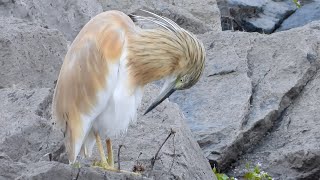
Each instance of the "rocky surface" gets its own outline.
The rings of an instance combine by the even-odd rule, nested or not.
[[[317,177],[319,173],[313,160],[319,158],[319,144],[316,140],[319,134],[315,127],[319,124],[317,117],[299,108],[296,99],[307,103],[314,111],[318,111],[317,100],[310,102],[306,99],[302,100],[305,89],[316,79],[320,60],[319,56],[320,34],[320,21],[305,27],[281,33],[277,33],[270,35],[263,35],[255,33],[235,33],[231,32],[209,33],[199,36],[206,44],[208,57],[205,72],[199,84],[187,91],[177,93],[170,99],[178,103],[186,115],[189,124],[205,154],[212,164],[217,164],[222,169],[230,169],[230,164],[238,160],[238,156],[248,152],[242,162],[240,169],[244,167],[246,161],[251,161],[249,157],[254,156],[249,151],[256,148],[264,152],[273,152],[267,156],[262,154],[257,161],[263,160],[268,161],[267,165],[270,173],[276,177],[283,177],[282,174],[296,176],[292,171],[301,176]],[[313,126],[315,130],[305,135],[294,126],[292,131],[280,131],[289,138],[278,138],[278,134],[271,135],[274,141],[270,138],[265,140],[265,136],[268,132],[275,133],[273,129],[280,124],[287,124],[288,120],[284,119],[285,114],[299,120],[297,126],[308,131]],[[290,145],[282,147],[281,143],[287,144],[286,140],[290,140],[296,145],[305,142],[294,150]],[[299,157],[300,166],[291,164],[296,160],[295,156]],[[291,108],[299,109],[300,115],[290,110]],[[309,156],[299,155],[294,152],[307,153]],[[278,165],[273,167],[272,161],[277,161]],[[269,147],[278,147],[275,143],[284,149],[270,148]],[[259,147],[262,140],[266,146]],[[292,156],[291,160],[287,160],[287,156]]]
[[[263,169],[267,172],[271,172],[280,179],[320,179],[320,145],[319,141],[320,137],[319,131],[320,127],[319,116],[319,108],[320,104],[318,98],[320,95],[319,87],[320,81],[320,75],[318,72],[307,85],[296,100],[283,113],[270,132],[264,139],[254,150],[240,159],[234,169],[229,173],[238,176],[243,173],[245,161],[249,161],[253,164],[257,164],[260,163]]]
[[[306,4],[302,4],[301,8],[297,9],[294,14],[291,15],[291,16],[284,20],[280,27],[276,30],[278,31],[282,31],[298,27],[305,25],[313,21],[320,20],[320,1],[318,0],[314,1],[308,2]]]

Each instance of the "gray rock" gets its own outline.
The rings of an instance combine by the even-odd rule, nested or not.
[[[168,17],[176,22],[181,26],[189,30],[194,33],[201,34],[212,30],[217,31],[221,31],[220,20],[220,15],[218,7],[217,9],[217,4],[215,0],[209,1],[203,0],[195,2],[191,0],[185,1],[176,1],[171,0],[165,1],[142,1],[144,0],[132,1],[128,0],[124,1],[109,1],[99,0],[101,3],[105,11],[108,10],[114,9],[122,11],[128,14],[133,13],[139,14],[139,9],[144,9],[152,11],[164,16]]]
[[[104,177],[111,179],[142,179],[142,176],[138,176],[126,173],[121,173],[105,172],[98,169],[89,167],[93,159],[100,159],[95,151],[93,158],[83,162],[83,167],[79,169],[72,168],[68,165],[52,161],[48,161],[51,153],[55,161],[64,162],[63,157],[56,159],[54,153],[63,153],[60,148],[63,136],[61,132],[53,128],[49,113],[52,95],[52,89],[47,88],[31,89],[28,90],[11,88],[4,88],[0,90],[0,98],[2,102],[0,105],[0,145],[0,178],[19,179],[65,179],[78,177],[80,179],[94,178],[101,179]],[[210,166],[206,159],[203,155],[199,146],[193,138],[191,132],[185,125],[183,116],[176,105],[167,101],[155,109],[153,112],[146,116],[142,116],[142,111],[146,109],[155,93],[159,91],[153,86],[146,88],[146,92],[139,115],[137,123],[131,125],[126,135],[120,137],[114,141],[114,153],[116,156],[118,144],[122,144],[126,147],[121,150],[121,169],[131,171],[135,165],[141,164],[144,168],[143,175],[144,179],[170,179],[174,178],[183,179],[215,179]],[[172,128],[177,132],[166,142],[161,150],[153,168],[151,168],[151,160],[160,146],[171,130]],[[141,152],[138,162],[136,161]]]
[[[315,77],[319,65],[320,21],[309,26],[294,30],[270,35],[261,35],[257,34],[224,32],[218,33],[209,33],[199,36],[206,44],[208,57],[205,72],[199,84],[188,91],[177,93],[170,99],[179,104],[187,118],[188,124],[212,165],[217,164],[222,169],[228,169],[230,164],[236,161],[238,156],[252,149],[258,142],[263,140],[265,134],[273,128],[281,119],[284,112],[295,100],[308,83]],[[309,169],[308,162],[313,166],[312,158],[305,158],[301,157],[301,161],[305,161],[305,169]],[[318,144],[307,144],[308,147],[317,148]],[[290,165],[284,168],[290,172]],[[271,172],[277,179],[278,175],[274,172]]]
[[[248,0],[219,0],[218,5],[221,12],[222,24],[222,30],[238,30],[250,32],[257,32],[269,34],[273,32],[282,22],[285,19],[295,11],[296,7],[292,0],[256,0],[252,1]]]
[[[303,26],[313,21],[320,20],[320,1],[314,1],[302,6],[300,7],[302,8],[297,9],[294,14],[291,15],[291,16],[284,20],[280,27],[276,30],[278,31],[282,31],[294,28]]]
[[[9,1],[0,3],[0,16],[11,16],[15,17],[29,20],[38,23],[47,28],[53,29],[57,29],[63,33],[66,38],[70,41],[72,41],[84,25],[94,16],[102,12],[102,8],[99,2],[95,0],[57,0],[53,1],[49,0],[17,0],[13,1]]]
[[[58,30],[46,29],[36,25],[34,23],[19,19],[3,17],[0,16],[0,87],[31,87],[29,88],[38,87],[52,87],[57,76],[65,54],[66,53],[67,43],[63,36]]]

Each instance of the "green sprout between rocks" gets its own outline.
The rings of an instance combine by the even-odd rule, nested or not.
[[[298,8],[302,7],[301,6],[301,4],[299,0],[293,0],[293,1],[297,7]]]
[[[237,180],[237,179],[233,177],[229,177],[225,174],[223,173],[218,173],[216,168],[214,166],[213,171],[217,178],[217,180]]]
[[[273,180],[273,179],[268,173],[261,170],[260,171],[261,164],[259,163],[253,168],[251,168],[249,163],[247,163],[246,166],[246,171],[248,171],[244,174],[243,179],[248,180]],[[214,166],[213,171],[216,176],[218,180],[236,180],[238,179],[234,177],[230,177],[223,173],[218,173],[216,168]]]
[[[245,173],[244,178],[244,179],[249,180],[273,180],[273,178],[266,172],[260,170],[261,165],[259,162],[253,169],[249,167],[251,166],[250,165],[248,162],[246,165],[246,168],[248,172]]]

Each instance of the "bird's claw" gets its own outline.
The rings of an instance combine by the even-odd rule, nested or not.
[[[119,170],[115,168],[112,166],[111,167],[107,161],[104,162],[100,161],[94,161],[92,166],[94,167],[98,167],[103,169],[106,170],[112,171],[119,172]]]
[[[140,176],[141,174],[139,173],[126,171],[124,170],[120,170],[109,165],[107,161],[106,162],[98,161],[94,161],[92,166],[94,167],[98,167],[103,169],[106,170],[117,172],[126,173],[135,175]]]

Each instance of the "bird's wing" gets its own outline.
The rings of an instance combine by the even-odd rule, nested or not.
[[[109,24],[102,26],[94,22],[85,26],[81,31],[71,46],[66,56],[59,75],[53,100],[53,116],[56,122],[61,125],[65,130],[66,140],[66,144],[69,156],[69,160],[74,161],[82,145],[83,140],[90,129],[93,121],[101,112],[105,107],[112,92],[110,86],[115,83],[117,77],[113,74],[117,74],[118,63],[122,53],[123,46],[125,39],[123,32],[119,27],[115,27]]]

